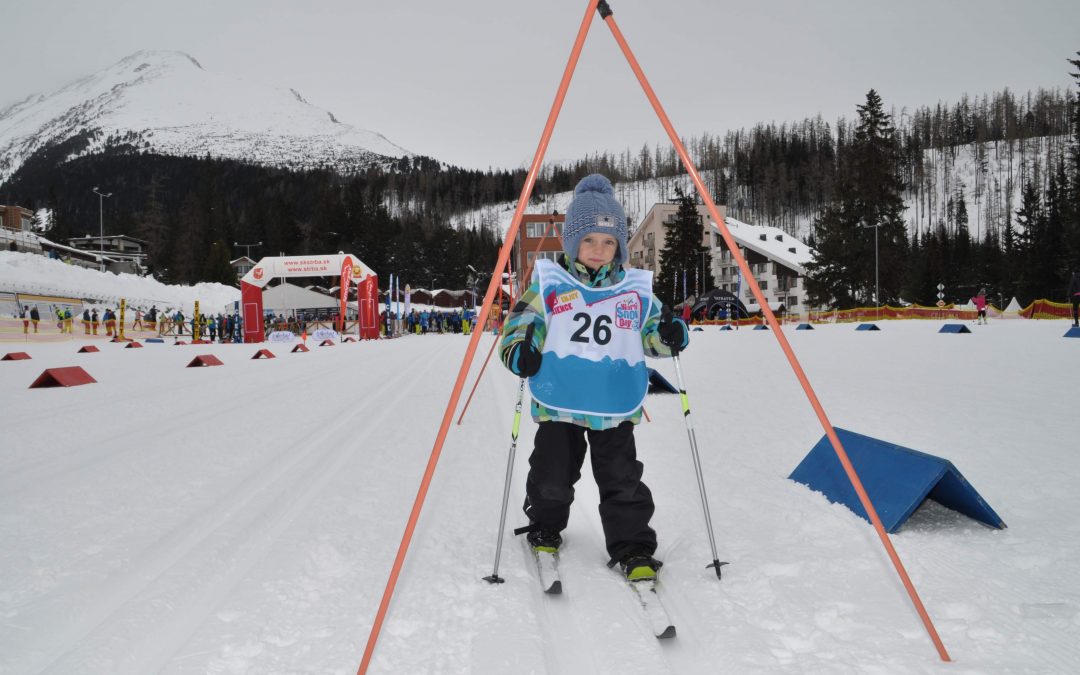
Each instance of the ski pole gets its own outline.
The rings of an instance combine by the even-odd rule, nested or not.
[[[710,512],[708,504],[698,448],[694,431],[686,389],[682,375],[678,353],[673,353],[672,358],[675,366],[677,381],[684,418],[688,434],[695,471],[713,560],[706,568],[714,568],[718,579],[721,579],[721,567],[729,563],[719,561],[716,546]],[[670,309],[665,308],[665,318],[671,318]]]
[[[493,584],[504,583],[504,579],[498,576],[498,572],[505,527],[508,500],[519,432],[526,378],[521,376],[518,392],[512,429],[512,440],[508,456],[498,531],[493,573],[483,579]],[[524,343],[531,346],[534,324],[530,324],[526,332],[526,337]]]

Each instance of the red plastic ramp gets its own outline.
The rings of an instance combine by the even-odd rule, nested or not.
[[[297,344],[291,351],[292,353],[301,352],[308,352],[309,348],[303,344]]]
[[[319,346],[325,347],[326,346],[335,346],[335,342],[330,339],[326,339],[321,342]]]
[[[65,387],[76,386],[85,384],[96,383],[96,380],[79,366],[46,369],[28,388]]]
[[[80,348],[76,353],[95,353],[101,351],[95,346],[91,345],[87,345]]]
[[[219,366],[224,365],[217,357],[211,354],[201,355],[195,357],[186,367]]]
[[[260,349],[250,358],[255,359],[265,358],[269,359],[276,358],[272,352],[267,349]]]
[[[0,361],[30,360],[31,359],[30,355],[25,352],[11,352],[6,354],[2,357],[0,357]]]
[[[125,347],[126,349],[137,348],[142,348],[143,346],[142,344],[136,341],[133,341],[128,343]]]

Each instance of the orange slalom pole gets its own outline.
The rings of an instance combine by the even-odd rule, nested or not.
[[[876,531],[905,588],[942,660],[951,660],[936,630],[885,529],[819,400],[751,271],[747,262],[729,231],[690,157],[617,25],[605,0],[600,7],[601,14],[642,87],[660,121],[678,153],[699,194],[706,205],[716,226],[746,279],[750,280],[750,288],[790,364]]]
[[[369,636],[357,675],[365,675],[369,666],[421,511],[450,425],[482,332],[474,331],[458,374],[406,526],[376,615]],[[490,280],[478,321],[479,327],[485,324],[497,289],[501,291],[501,271],[506,267],[521,220],[560,112],[599,0],[589,0],[589,5],[580,26],[532,163],[523,186],[515,212]]]
[[[464,415],[468,408],[479,383],[485,371],[496,346],[498,345],[499,341],[497,336],[495,340],[494,340],[481,369],[479,372],[456,424],[461,425]]]
[[[475,381],[461,413],[457,421],[457,425],[461,425],[464,415],[468,408],[479,383],[488,364],[495,348],[499,341],[497,338],[493,344]],[[554,222],[549,222],[549,225],[534,250],[534,260],[536,255],[540,250],[553,226]],[[534,265],[530,264],[523,278],[530,279],[533,266]]]

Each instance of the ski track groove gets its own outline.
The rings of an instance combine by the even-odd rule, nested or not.
[[[186,428],[189,424],[183,421],[174,423],[168,402],[189,393],[196,395],[206,386],[205,382],[192,378],[187,382],[170,383],[164,387],[156,387],[150,390],[128,390],[125,395],[111,397],[110,402],[114,405],[119,402],[128,403],[137,401],[149,412],[157,413],[157,419],[164,420],[158,428],[172,430]],[[21,471],[29,472],[35,467],[57,460],[69,459],[72,455],[61,447],[58,452],[26,460],[16,460],[2,467],[5,471],[4,479],[10,484],[17,484],[12,478]],[[47,414],[35,416],[33,411],[23,412],[23,420],[36,424],[52,424],[58,419],[66,418],[69,410],[79,410],[85,408],[85,403],[78,401],[60,406],[46,406]],[[277,394],[254,384],[250,389],[254,389],[256,393],[250,391],[237,392],[238,403],[228,408],[232,410],[246,406],[253,400],[264,400]],[[109,429],[97,436],[83,439],[83,447],[115,446],[115,434]],[[129,451],[146,451],[150,448],[133,444],[122,444],[115,450],[97,455],[102,456]],[[305,383],[326,376],[325,370],[317,370],[309,377],[304,377]],[[211,410],[222,410],[215,402],[195,409],[195,413]],[[89,462],[74,462],[66,471],[85,467]],[[0,494],[7,494],[7,486],[1,485]],[[186,361],[186,356],[179,361]]]
[[[657,638],[631,589],[626,588],[617,567],[609,570],[605,568],[597,583],[598,593],[602,593],[604,600],[595,604],[608,607],[610,611],[618,611],[632,622],[641,650],[654,658],[646,667],[649,674],[670,673],[674,675],[682,675],[695,671],[674,669],[666,655],[668,645]],[[579,512],[578,523],[584,522],[588,529],[590,540],[599,542],[599,547],[606,557],[605,537],[599,515],[595,507],[584,510],[586,504],[579,497],[574,500]],[[590,507],[597,503],[599,496],[591,476],[590,460],[586,456],[586,465],[581,473],[584,481],[588,472],[589,488],[587,492]],[[670,606],[664,602],[677,632],[676,641],[681,640],[683,634],[678,615],[672,612]],[[666,587],[661,591],[666,593]]]
[[[74,401],[60,405],[43,406],[44,413],[39,414],[29,411],[25,414],[24,420],[33,424],[51,424],[54,420],[65,418],[72,410],[80,410],[85,408],[85,403],[81,401]],[[203,384],[197,381],[173,385],[167,388],[156,388],[152,393],[167,398],[174,398],[178,392],[197,391]],[[110,400],[115,403],[120,402],[125,403],[146,399],[147,392],[130,390],[118,396],[114,395]],[[75,364],[89,371],[95,369],[84,362]],[[206,347],[212,347],[212,345],[200,345]]]
[[[177,604],[189,606],[180,618],[166,621],[172,634],[183,633],[178,640],[155,639],[142,641],[152,645],[171,643],[168,653],[138,655],[128,650],[124,669],[109,671],[134,673],[155,672],[185,643],[215,606],[216,598],[222,598],[276,541],[277,536],[317,494],[319,487],[335,474],[333,470],[351,457],[331,442],[320,452],[318,447],[346,427],[372,400],[396,389],[393,401],[402,400],[414,387],[423,386],[423,379],[411,375],[442,355],[435,349],[427,358],[410,362],[394,381],[368,393],[347,407],[338,421],[324,428],[300,449],[275,458],[271,463],[230,491],[227,498],[205,508],[146,548],[140,559],[119,579],[99,585],[91,594],[87,612],[73,613],[79,617],[67,628],[54,627],[50,635],[55,646],[28,668],[27,672],[77,672],[82,669],[77,658],[82,650],[81,641],[98,630],[106,630],[113,616],[140,615],[126,607],[133,602],[153,603],[158,596],[171,590],[152,592],[153,585],[182,564],[196,568],[193,579],[211,578],[210,584],[184,595]],[[242,530],[245,534],[240,539],[217,546],[206,546],[203,541],[230,533],[220,531],[244,519],[258,524]],[[54,589],[47,598],[35,602],[49,613],[48,606],[70,597],[61,589]],[[197,574],[200,567],[210,572],[204,577]],[[300,479],[290,478],[300,469]],[[350,451],[356,446],[355,439],[348,447]],[[396,386],[401,381],[412,386]],[[229,569],[224,575],[215,571]],[[144,663],[129,664],[134,659]]]
[[[577,620],[574,605],[575,594],[585,586],[581,583],[563,584],[564,594],[552,595],[543,593],[535,563],[524,535],[516,537],[513,533],[515,518],[525,518],[520,510],[528,469],[528,458],[532,451],[532,434],[534,425],[530,422],[530,399],[526,389],[522,407],[522,422],[518,438],[512,486],[508,505],[506,538],[519,539],[518,554],[504,562],[523,566],[528,572],[529,594],[532,599],[541,639],[544,671],[551,675],[592,675],[603,672],[602,666],[596,662],[594,652]],[[516,400],[517,378],[501,378],[496,374],[490,403],[499,416],[512,422],[512,402]],[[511,436],[512,424],[505,424],[506,438]],[[565,571],[564,562],[560,556],[560,579]],[[500,405],[500,401],[507,401],[507,406]],[[499,362],[488,367],[503,365]]]
[[[544,651],[545,670],[552,675],[589,675],[602,672],[600,667],[573,610],[573,602],[570,596],[574,591],[571,586],[569,594],[551,595],[543,593],[540,585],[539,576],[526,540],[522,536],[519,559],[523,564],[530,566],[530,577],[534,588],[533,595],[540,631],[543,636],[542,644],[548,646]],[[560,558],[560,578],[563,569]]]
[[[10,469],[0,481],[0,495],[7,497],[35,487],[35,483],[82,469],[103,460],[116,460],[133,453],[164,452],[163,448],[146,446],[135,443],[114,444],[115,434],[109,429],[103,429],[98,435],[82,438],[81,445],[85,448],[103,448],[97,452],[85,450],[77,454],[66,450],[38,459],[30,460]],[[221,413],[245,408],[281,395],[275,391],[260,387],[256,393],[238,392],[236,403],[223,407],[217,403],[209,403],[193,410],[191,415],[179,419],[167,411],[167,406],[159,406],[154,409],[163,411],[160,419],[167,420],[153,426],[162,434],[191,427],[190,418],[205,412]],[[303,379],[303,384],[326,376],[324,371]],[[170,397],[175,396],[175,391],[169,391]],[[195,383],[200,387],[204,383]]]

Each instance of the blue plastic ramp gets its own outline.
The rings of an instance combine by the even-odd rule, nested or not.
[[[732,326],[730,325],[725,325],[721,326],[720,330],[724,331],[728,331],[733,330]]]
[[[956,334],[971,333],[970,329],[966,325],[960,324],[945,324],[940,328],[939,333],[949,333]]]
[[[1080,327],[1071,327],[1066,333],[1063,337],[1074,338],[1080,338]]]
[[[856,327],[856,331],[879,331],[880,329],[878,325],[871,323],[864,323]]]
[[[649,379],[648,394],[659,393],[679,394],[678,389],[654,369],[648,368]]]
[[[754,326],[753,330],[769,330],[768,326],[764,324],[760,324]]]
[[[811,324],[807,323],[802,323],[798,325],[797,324],[796,330],[814,330],[814,328]]]
[[[836,432],[885,528],[889,533],[897,531],[910,516],[927,498],[995,528],[1007,527],[1001,519],[955,467],[948,460],[836,427]],[[789,478],[823,494],[829,501],[845,505],[857,515],[870,521],[827,437],[823,436],[791,474]]]

